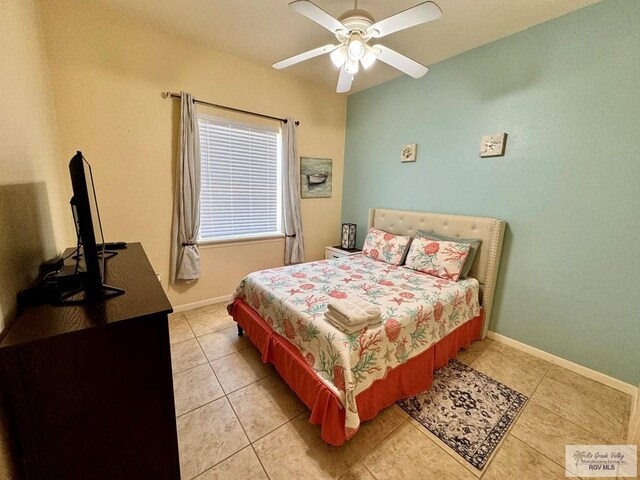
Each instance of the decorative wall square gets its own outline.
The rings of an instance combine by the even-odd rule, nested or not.
[[[505,151],[506,142],[506,138],[507,134],[503,132],[496,134],[483,136],[480,147],[480,157],[484,157],[503,156]]]
[[[416,162],[417,144],[407,144],[402,147],[401,152],[401,162]]]

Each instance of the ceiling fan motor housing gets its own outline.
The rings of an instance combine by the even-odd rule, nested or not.
[[[348,31],[347,35],[336,34],[338,40],[343,41],[349,38],[350,34],[354,33],[358,33],[365,38],[367,37],[367,29],[375,23],[374,17],[366,10],[359,9],[355,9],[346,12],[337,18],[345,26]]]

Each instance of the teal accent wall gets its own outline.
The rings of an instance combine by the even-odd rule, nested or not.
[[[640,381],[640,0],[607,0],[431,66],[428,74],[418,81],[405,76],[350,96],[348,106],[342,214],[343,221],[357,222],[359,243],[365,238],[368,208],[380,207],[498,217],[508,222],[491,330],[637,386]],[[478,154],[481,136],[504,131],[508,133],[506,156],[480,159]],[[417,163],[399,163],[401,145],[418,142]]]

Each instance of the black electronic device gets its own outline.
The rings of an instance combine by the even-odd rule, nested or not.
[[[40,272],[43,276],[52,272],[58,271],[63,267],[64,263],[64,259],[62,256],[58,256],[44,262],[40,266]]]
[[[121,242],[109,242],[97,245],[98,251],[99,251],[103,248],[106,250],[115,250],[126,249],[127,247],[127,243],[125,242],[119,241]]]
[[[69,271],[54,274],[46,280],[50,282],[60,281],[66,289],[60,294],[59,302],[75,302],[82,301],[88,297],[106,297],[121,294],[124,290],[104,284],[105,266],[106,259],[118,252],[106,251],[92,170],[90,165],[79,150],[70,161],[69,168],[73,192],[73,196],[70,202],[77,234],[77,249],[75,257],[75,271],[71,276]]]

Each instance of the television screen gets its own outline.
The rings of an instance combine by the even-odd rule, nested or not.
[[[70,160],[69,167],[73,190],[73,197],[71,201],[76,227],[80,249],[78,253],[84,264],[86,279],[85,285],[88,289],[102,287],[104,280],[104,264],[105,260],[104,249],[104,242],[91,166],[83,157],[80,151]],[[99,244],[101,251],[97,250]]]

